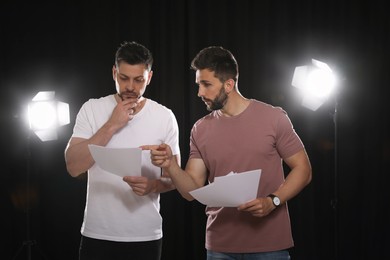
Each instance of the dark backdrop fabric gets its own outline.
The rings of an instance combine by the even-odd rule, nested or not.
[[[26,209],[30,208],[31,226],[31,238],[38,243],[33,248],[33,255],[39,255],[38,248],[50,259],[77,259],[77,254],[85,200],[86,177],[72,178],[66,172],[63,151],[71,134],[76,114],[84,102],[90,98],[103,96],[115,92],[111,71],[116,47],[124,40],[135,40],[147,46],[155,54],[154,75],[145,95],[172,109],[178,119],[183,168],[188,158],[189,136],[193,123],[207,112],[204,105],[198,97],[190,62],[199,50],[210,45],[220,45],[232,50],[240,66],[239,88],[244,97],[253,98],[282,107],[287,111],[306,147],[313,166],[313,181],[302,193],[289,202],[295,246],[291,251],[292,259],[383,259],[388,255],[389,233],[388,190],[390,153],[388,93],[389,76],[388,55],[390,23],[386,1],[296,1],[149,0],[139,1],[61,1],[39,2],[3,1],[0,5],[0,27],[1,147],[2,160],[1,189],[1,229],[3,241],[0,245],[1,259],[11,259],[26,239]],[[195,201],[187,202],[175,191],[161,195],[161,210],[164,220],[163,259],[205,260],[204,237],[205,221],[204,206]],[[29,131],[24,119],[26,104],[40,90],[55,90],[57,99],[69,103],[72,124],[59,128],[59,140],[42,143]],[[312,58],[325,62],[332,68],[339,78],[338,94],[332,97],[318,110],[314,112],[300,106],[300,97],[296,89],[290,86],[295,67],[308,64]],[[336,122],[333,117],[336,101],[338,105]],[[21,252],[18,259],[25,259],[25,252]]]

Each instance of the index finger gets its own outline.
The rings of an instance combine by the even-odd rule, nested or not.
[[[253,201],[249,201],[243,204],[239,205],[238,210],[245,210],[255,205],[255,200],[251,200]]]

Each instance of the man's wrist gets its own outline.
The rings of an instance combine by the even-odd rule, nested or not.
[[[159,192],[160,180],[161,179],[156,179],[153,183],[153,187],[152,192],[157,193]]]
[[[281,202],[280,198],[274,194],[269,194],[267,197],[271,198],[271,200],[274,206],[276,207],[280,206]]]

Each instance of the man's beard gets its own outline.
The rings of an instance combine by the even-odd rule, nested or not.
[[[118,93],[118,95],[121,99],[122,101],[126,99],[137,99],[137,100],[141,98],[143,96],[141,95],[137,95],[136,93],[132,92],[128,92],[124,91],[126,92]]]
[[[218,95],[214,100],[210,101],[211,102],[209,106],[207,106],[207,110],[209,111],[213,111],[218,110],[223,108],[227,101],[228,97],[228,96],[224,88],[221,88],[221,89]]]

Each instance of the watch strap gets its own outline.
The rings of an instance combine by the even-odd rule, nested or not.
[[[270,194],[266,197],[270,197],[274,206],[277,207],[280,205],[280,200],[278,196],[277,198],[277,196],[273,194]],[[276,197],[279,203],[275,203],[275,199]]]

